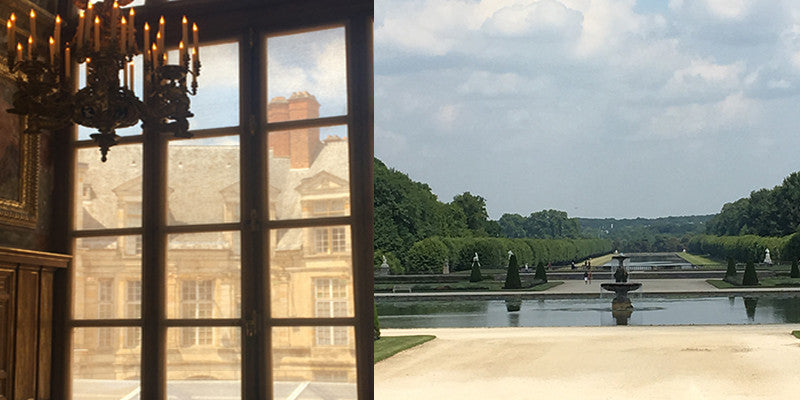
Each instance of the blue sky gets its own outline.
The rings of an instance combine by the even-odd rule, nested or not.
[[[443,202],[466,190],[484,197],[493,219],[505,213],[527,213],[552,208],[566,211],[573,217],[646,217],[717,213],[724,203],[749,195],[751,190],[778,185],[787,174],[800,169],[800,97],[800,2],[788,0],[673,0],[669,1],[591,0],[375,0],[375,153],[385,163],[429,184]]]

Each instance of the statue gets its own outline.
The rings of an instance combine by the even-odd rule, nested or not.
[[[449,258],[446,258],[443,267],[442,274],[448,274],[450,273]]]
[[[508,258],[510,259],[511,257],[514,253],[510,250],[508,252]]]
[[[768,248],[765,251],[765,257],[763,263],[765,264],[772,265],[773,263],[770,256],[770,252]]]
[[[390,274],[390,268],[388,264],[387,259],[385,255],[383,255],[382,258],[383,262],[380,267],[379,270],[378,275],[381,276],[386,276]]]
[[[477,252],[475,252],[474,255],[473,260],[472,258],[473,266],[476,262],[480,267],[479,258]]]

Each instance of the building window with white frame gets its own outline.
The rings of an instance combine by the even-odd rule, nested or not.
[[[319,318],[328,318],[345,317],[348,315],[347,308],[348,301],[347,296],[347,281],[343,279],[325,278],[318,278],[314,280],[315,290],[315,316]],[[347,327],[339,326],[315,327],[316,345],[321,346],[345,346],[349,343]]]
[[[141,307],[142,289],[140,280],[132,280],[126,282],[126,293],[125,314],[126,318],[141,318]],[[138,328],[127,328],[125,334],[125,348],[135,348],[141,345],[141,330]]]
[[[213,305],[213,280],[204,280],[190,281],[181,281],[181,317],[199,319],[212,317]],[[195,327],[182,329],[181,343],[183,347],[198,345],[211,345],[213,342],[213,329],[210,327]]]

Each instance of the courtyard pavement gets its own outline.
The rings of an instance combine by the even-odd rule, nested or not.
[[[384,336],[432,334],[436,339],[375,364],[375,400],[435,400],[448,399],[471,400],[502,399],[524,400],[557,399],[561,400],[628,399],[780,400],[797,398],[800,388],[795,366],[800,365],[800,340],[791,335],[790,331],[800,329],[800,324],[729,326],[623,326],[601,327],[479,328],[392,329],[381,330]]]

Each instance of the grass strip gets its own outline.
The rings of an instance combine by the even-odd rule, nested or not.
[[[793,334],[796,338],[800,339],[800,330],[794,330],[796,331],[792,331],[792,336]]]
[[[776,277],[771,277],[769,278],[763,278],[759,280],[759,285],[753,286],[736,285],[726,281],[711,279],[705,281],[718,289],[745,288],[771,288],[794,287],[800,287],[800,278]]]
[[[502,292],[507,290],[503,288],[504,282],[489,280],[485,280],[480,282],[463,282],[441,283],[416,283],[403,286],[410,286],[412,292],[436,292],[459,291],[479,291]],[[520,289],[513,289],[513,291],[543,291],[562,284],[562,281],[550,281],[530,287],[524,287]],[[396,284],[374,284],[374,290],[376,293],[387,292],[391,292]]]
[[[722,263],[703,256],[688,253],[680,252],[676,252],[675,254],[690,263],[694,265],[701,266],[722,266]]]
[[[378,340],[374,342],[374,362],[376,363],[392,356],[400,352],[422,344],[435,338],[433,335],[413,335],[411,336],[383,336]]]

